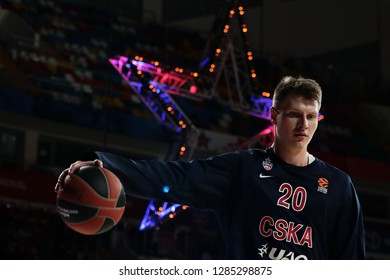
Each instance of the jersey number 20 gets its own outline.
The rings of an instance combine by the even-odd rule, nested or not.
[[[307,194],[306,189],[302,187],[297,187],[295,190],[290,184],[286,183],[283,183],[279,188],[279,192],[283,193],[283,195],[278,199],[277,204],[277,205],[285,208],[288,209],[292,208],[293,210],[298,212],[303,210],[306,204],[307,198]]]

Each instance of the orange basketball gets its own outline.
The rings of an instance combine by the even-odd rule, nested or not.
[[[118,177],[113,173],[107,169],[94,166],[84,166],[79,169],[73,174],[68,174],[65,178],[63,188],[57,192],[57,208],[60,215],[65,224],[74,230],[82,234],[91,235],[101,234],[111,229],[119,222],[123,215],[125,209],[126,199],[123,186]]]

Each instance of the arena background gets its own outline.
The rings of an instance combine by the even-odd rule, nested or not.
[[[54,186],[59,173],[87,151],[96,149],[117,152],[135,159],[159,158],[180,158],[175,149],[185,141],[154,115],[108,60],[115,57],[138,57],[180,70],[201,73],[200,66],[209,53],[211,43],[222,41],[220,23],[225,19],[221,8],[233,1],[207,0],[191,1],[187,0],[87,1],[3,0],[0,5],[0,143],[0,259],[223,259],[223,246],[213,215],[188,208],[146,230],[138,230],[150,202],[129,197],[124,218],[113,230],[98,236],[82,236],[66,227],[56,211]],[[256,76],[249,79],[266,98],[283,75],[302,75],[318,80],[324,91],[323,118],[310,148],[313,154],[344,170],[352,176],[363,207],[368,259],[390,259],[390,144],[390,36],[389,1],[337,0],[260,0],[239,2],[245,9],[245,23],[248,29],[244,36],[229,38],[233,46],[249,46],[254,56],[248,63],[256,70]],[[221,77],[209,97],[197,99],[172,94],[171,98],[177,103],[197,130],[189,157],[198,158],[242,147],[266,145],[270,140],[257,134],[268,128],[268,121],[242,108],[230,81]],[[229,78],[233,60],[219,63]]]

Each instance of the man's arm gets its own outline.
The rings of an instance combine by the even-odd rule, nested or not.
[[[95,158],[90,160],[74,162],[59,178],[59,183],[57,187],[60,187],[63,180],[61,176],[65,176],[68,172],[72,173],[83,165],[98,165],[108,169],[114,173],[121,181],[125,189],[126,194],[146,199],[165,201],[187,205],[197,208],[207,210],[214,209],[222,201],[224,196],[228,195],[231,183],[234,181],[241,167],[241,157],[238,152],[234,153],[228,153],[212,157],[202,160],[194,160],[190,162],[176,161],[146,160],[132,160],[114,154],[102,152],[95,152],[88,157]]]
[[[343,204],[341,215],[338,222],[338,230],[336,238],[336,248],[335,259],[365,259],[365,243],[364,230],[361,206],[355,189],[352,182],[349,177],[349,190],[345,201],[342,202]]]

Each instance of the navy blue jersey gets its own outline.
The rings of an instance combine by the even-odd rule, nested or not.
[[[361,207],[352,181],[347,174],[317,158],[309,165],[302,167],[293,166],[279,159],[270,147],[264,150],[253,149],[222,154],[205,159],[188,162],[176,161],[142,160],[132,160],[108,153],[98,152],[93,154],[103,161],[104,167],[115,173],[123,183],[127,194],[147,199],[177,203],[200,209],[214,211],[220,224],[221,232],[225,241],[227,258],[232,259],[365,259],[364,236]],[[169,192],[163,192],[163,186],[169,186]]]

